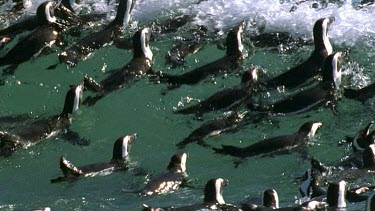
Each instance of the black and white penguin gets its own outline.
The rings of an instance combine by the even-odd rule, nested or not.
[[[375,83],[373,83],[371,84],[358,90],[350,89],[344,89],[344,96],[347,98],[357,100],[363,103],[372,98],[375,96]]]
[[[323,195],[326,195],[326,191],[322,188],[323,179],[322,174],[318,169],[312,168],[306,170],[304,176],[303,175],[303,180],[299,187],[299,191],[302,197],[314,198],[319,197]]]
[[[179,188],[181,184],[185,181],[186,176],[186,163],[188,155],[185,153],[181,153],[179,154],[175,154],[172,156],[166,171],[154,177],[147,183],[145,187],[140,194],[144,196],[149,196],[157,194],[164,194]]]
[[[44,14],[37,14],[35,15],[29,16],[22,19],[4,29],[0,30],[0,37],[3,36],[9,37],[13,40],[17,35],[27,31],[31,31],[38,27],[39,26],[44,24],[44,22],[39,16]],[[79,24],[80,22],[77,15],[73,12],[75,11],[70,9],[66,8],[64,2],[67,2],[64,0],[60,3],[59,1],[54,1],[53,4],[54,14],[57,18],[56,22],[61,23],[65,25],[70,25]]]
[[[113,148],[113,154],[112,158],[110,162],[101,163],[97,163],[83,166],[77,167],[67,160],[62,156],[60,160],[60,168],[65,176],[50,180],[52,183],[69,180],[75,179],[79,177],[92,177],[98,175],[106,175],[110,174],[115,171],[123,170],[127,170],[128,166],[127,165],[126,160],[129,154],[132,142],[136,139],[136,134],[126,135],[119,138],[115,141]]]
[[[188,137],[185,138],[180,142],[175,145],[180,148],[183,148],[188,144],[195,142],[200,145],[204,146],[208,145],[204,142],[204,138],[208,136],[213,136],[218,135],[223,132],[225,131],[229,131],[235,129],[238,125],[244,118],[245,117],[247,112],[233,112],[233,113],[226,117],[209,121],[204,123],[199,127],[189,134]]]
[[[65,51],[59,54],[59,61],[67,64],[72,67],[76,65],[80,61],[85,60],[93,51],[101,48],[106,45],[110,44],[115,39],[122,34],[123,28],[126,27],[130,19],[131,12],[135,4],[135,0],[120,0],[117,10],[116,18],[103,29],[97,32],[93,33],[77,42]]]
[[[174,87],[184,84],[192,85],[196,84],[211,75],[221,74],[226,72],[230,72],[231,70],[236,69],[241,65],[243,58],[243,53],[244,47],[242,43],[242,36],[244,28],[244,22],[235,27],[228,33],[226,41],[227,45],[226,55],[219,59],[207,64],[180,75],[172,75],[161,73],[159,71],[158,75],[160,82],[166,83]]]
[[[242,75],[241,81],[240,85],[224,89],[212,95],[206,99],[199,102],[198,104],[177,110],[176,113],[183,114],[190,114],[194,113],[198,115],[201,115],[207,112],[218,110],[241,104],[250,96],[255,93],[257,88],[256,84],[257,78],[257,68],[245,71]]]
[[[34,29],[31,33],[22,39],[13,47],[9,50],[5,56],[0,58],[0,66],[11,65],[9,68],[7,68],[5,73],[13,73],[13,72],[19,64],[39,55],[46,47],[50,47],[55,44],[56,41],[59,37],[59,35],[62,30],[62,25],[56,22],[56,18],[54,14],[54,7],[53,2],[48,1],[43,3],[39,6],[37,10],[37,14],[39,25],[38,27]]]
[[[322,125],[322,123],[313,121],[311,122],[307,122],[303,124],[297,132],[289,135],[285,135],[269,138],[255,143],[249,146],[241,148],[242,147],[238,147],[226,145],[222,145],[222,148],[213,148],[216,153],[226,154],[237,157],[242,157],[240,158],[255,156],[263,154],[269,154],[275,152],[281,153],[282,151],[289,152],[293,149],[304,146],[306,145],[308,140],[314,137],[317,131]]]
[[[165,210],[182,211],[209,210],[216,210],[237,211],[241,210],[241,209],[231,204],[226,204],[223,197],[223,188],[230,183],[229,182],[229,181],[225,179],[221,178],[216,178],[214,179],[210,179],[206,184],[204,190],[204,198],[203,203],[196,204],[184,206],[182,207],[169,207],[161,208],[149,207],[146,205],[142,205],[147,208],[144,209],[146,210],[150,210],[154,211]]]
[[[94,97],[90,97],[85,99],[84,104],[93,105],[101,98],[109,93],[118,89],[127,84],[131,81],[135,79],[136,77],[148,74],[151,70],[153,55],[149,44],[151,33],[150,28],[145,28],[136,32],[133,37],[134,49],[133,59],[127,64],[121,68],[113,71],[112,70],[110,75],[98,83],[93,79],[85,75],[84,83],[86,88],[99,94]]]
[[[330,43],[328,35],[328,30],[330,25],[334,20],[334,18],[324,18],[316,21],[314,25],[313,32],[314,42],[315,48],[309,58],[304,62],[275,77],[265,82],[266,87],[271,88],[276,88],[280,86],[284,86],[286,88],[293,88],[297,87],[301,85],[310,79],[318,75],[326,59],[329,55],[333,53],[333,49]]]
[[[240,202],[242,210],[257,210],[269,208],[272,209],[278,209],[279,207],[279,198],[277,192],[273,189],[268,189],[264,191],[263,191],[260,197],[252,197],[241,202]]]
[[[67,133],[72,120],[72,114],[77,111],[82,100],[83,84],[79,84],[71,87],[66,95],[65,102],[63,110],[60,114],[53,116],[47,119],[36,120],[28,124],[17,127],[15,132],[0,131],[0,156],[9,156],[15,151],[20,148],[26,148],[32,145],[36,144],[42,140],[56,135],[61,132]],[[73,137],[73,132],[71,138],[76,138],[75,140],[69,140],[72,141],[78,141],[79,144],[88,144],[80,141],[86,141],[84,140],[77,140],[78,137]]]
[[[277,114],[282,113],[300,113],[305,112],[323,105],[328,105],[334,106],[334,102],[336,101],[336,91],[339,90],[341,83],[341,61],[343,53],[339,52],[329,55],[325,62],[322,73],[323,77],[322,81],[313,87],[306,89],[286,98],[276,102],[270,105],[266,105],[254,106],[252,103],[248,104],[249,108],[254,110],[275,113]]]

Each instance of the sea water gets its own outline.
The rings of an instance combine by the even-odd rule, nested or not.
[[[213,153],[212,149],[190,144],[184,149],[189,155],[187,167],[191,187],[181,188],[171,193],[149,197],[141,197],[133,192],[140,189],[150,177],[166,169],[171,156],[178,151],[175,145],[203,123],[224,116],[224,111],[208,113],[200,120],[192,115],[180,115],[172,113],[175,109],[193,104],[226,87],[238,85],[242,71],[253,65],[261,67],[269,77],[280,73],[306,59],[313,50],[312,44],[296,48],[278,46],[277,50],[253,49],[247,37],[258,32],[289,32],[292,36],[312,40],[312,26],[317,19],[325,17],[336,17],[330,28],[329,34],[334,50],[349,51],[343,66],[344,73],[343,86],[358,89],[375,81],[374,65],[375,5],[360,6],[358,1],[338,1],[334,3],[285,1],[245,1],[211,0],[199,2],[190,0],[138,0],[135,6],[129,30],[125,32],[124,37],[130,37],[140,27],[147,26],[158,20],[164,20],[183,14],[195,15],[194,20],[187,26],[202,25],[218,33],[212,40],[225,39],[228,30],[242,21],[246,22],[245,41],[247,56],[239,72],[215,77],[193,86],[182,86],[165,94],[166,85],[153,83],[144,77],[122,89],[109,94],[92,107],[82,106],[75,114],[71,129],[90,141],[89,147],[73,145],[59,137],[51,138],[27,149],[21,149],[9,157],[0,159],[0,210],[23,210],[46,205],[55,210],[140,210],[143,204],[155,206],[181,206],[203,202],[203,186],[209,179],[220,177],[228,179],[230,183],[224,190],[224,198],[227,203],[236,203],[250,196],[254,196],[269,188],[275,189],[279,194],[281,206],[292,206],[300,196],[298,189],[299,182],[295,178],[301,176],[311,164],[298,153],[268,157],[253,157],[245,159],[238,168],[234,167],[235,158]],[[0,112],[1,116],[28,114],[38,119],[61,113],[68,85],[81,83],[85,74],[99,80],[107,76],[111,70],[121,67],[132,59],[132,51],[107,46],[94,52],[90,57],[73,68],[69,68],[62,64],[53,70],[46,69],[57,62],[58,48],[54,53],[20,64],[13,76],[7,78],[5,85],[0,87]],[[320,121],[323,125],[306,152],[327,164],[333,164],[351,151],[350,147],[337,144],[347,136],[352,136],[375,118],[373,99],[364,104],[343,98],[337,102],[337,113],[333,113],[327,106],[298,115],[285,115],[270,117],[258,123],[253,123],[242,126],[234,133],[226,133],[205,139],[207,144],[218,147],[222,144],[244,146],[269,137],[293,133],[306,121]],[[145,169],[147,176],[137,176],[130,172],[117,172],[111,175],[80,179],[74,182],[50,183],[50,179],[60,176],[59,159],[64,156],[78,166],[110,160],[114,141],[120,136],[137,132],[138,138],[133,144],[130,154],[130,162],[132,166]],[[226,53],[213,43],[206,44],[200,52],[187,58],[186,65],[172,70],[165,62],[165,55],[177,40],[189,35],[187,29],[166,35],[150,43],[154,54],[153,69],[174,74],[185,72],[219,58]],[[76,8],[86,12],[107,12],[107,18],[98,24],[97,29],[109,22],[115,16],[115,2],[84,0]],[[9,17],[6,13],[9,2],[3,5],[0,22],[4,28],[11,20],[32,14],[42,1],[34,1],[22,13]],[[352,187],[374,184],[375,176],[368,174],[348,185]],[[291,93],[286,91],[266,93],[262,95],[266,100],[273,101]],[[348,204],[347,210],[364,210],[365,203]],[[85,91],[84,97],[92,94]]]

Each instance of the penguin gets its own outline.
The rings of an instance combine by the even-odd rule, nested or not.
[[[268,154],[278,152],[280,153],[286,151],[288,152],[295,148],[300,147],[306,144],[308,140],[314,137],[318,129],[322,126],[322,122],[310,121],[312,122],[307,122],[302,125],[297,132],[289,135],[278,136],[262,140],[246,147],[238,147],[226,145],[222,145],[222,148],[212,148],[217,153],[225,154],[233,156],[242,158],[260,155],[263,154]]]
[[[347,98],[359,101],[363,103],[364,103],[375,96],[375,83],[373,83],[371,84],[358,90],[350,89],[344,89],[344,96]]]
[[[202,124],[202,125],[189,134],[188,137],[185,138],[180,142],[175,145],[179,148],[183,148],[188,144],[193,142],[197,142],[200,145],[205,146],[209,146],[204,142],[204,138],[207,136],[213,136],[218,135],[223,132],[225,131],[234,130],[238,125],[244,118],[245,117],[247,112],[234,112],[229,115],[229,116],[219,119],[212,120]]]
[[[370,129],[374,123],[370,121],[365,128],[361,130],[353,137],[346,137],[346,142],[350,143],[353,151],[352,154],[346,156],[340,159],[340,161],[332,166],[328,167],[320,162],[315,158],[311,158],[311,164],[312,168],[318,169],[322,173],[329,174],[333,171],[345,169],[349,169],[356,168],[354,169],[362,168],[363,162],[363,156],[364,150],[370,146],[370,145],[375,144],[375,131]]]
[[[69,135],[69,127],[72,121],[73,114],[77,111],[81,102],[83,89],[83,84],[71,86],[66,95],[64,107],[61,113],[53,116],[47,119],[42,119],[33,121],[29,124],[23,125],[16,128],[17,132],[13,133],[6,131],[0,131],[0,156],[9,156],[15,151],[20,148],[27,148],[32,145],[36,144],[43,140],[64,132],[65,132],[65,135]],[[82,139],[78,140],[77,135],[71,132],[71,141],[79,141],[76,143],[84,145],[87,145],[87,140]]]
[[[362,165],[362,155],[365,149],[370,145],[375,143],[375,130],[371,130],[372,126],[373,126],[374,122],[369,122],[366,127],[358,132],[354,137],[346,137],[346,142],[350,143],[353,151],[353,153],[349,155],[342,158],[337,166],[343,167],[346,168],[360,168]]]
[[[152,29],[153,33],[158,34],[164,34],[176,32],[178,31],[178,29],[182,27],[188,23],[193,21],[194,20],[194,16],[190,15],[181,15],[165,21],[161,23],[157,23],[157,22],[153,24]]]
[[[373,127],[374,123],[372,120],[371,122],[367,124],[365,128],[359,131],[353,138],[349,137],[346,138],[347,141],[352,144],[352,148],[354,152],[358,151],[362,151],[368,146],[371,144],[374,144],[375,140],[375,130],[372,130],[372,125]]]
[[[347,184],[344,180],[342,180],[338,182],[333,182],[329,183],[327,191],[327,199],[328,207],[341,208],[345,208],[346,206],[346,200],[350,201],[351,203],[356,202],[366,201],[368,197],[363,195],[358,194],[354,192],[348,191]]]
[[[242,43],[242,36],[244,28],[244,21],[237,26],[232,29],[228,34],[226,39],[227,47],[226,55],[219,59],[207,64],[180,75],[171,75],[158,72],[157,75],[159,77],[159,81],[165,83],[169,84],[171,88],[177,87],[183,84],[192,85],[196,84],[208,77],[208,76],[217,74],[221,74],[225,72],[229,72],[235,69],[239,68],[243,60],[243,53],[244,47]]]
[[[152,64],[153,54],[150,48],[149,42],[151,34],[150,28],[145,28],[136,32],[133,37],[134,49],[133,59],[127,64],[121,68],[113,71],[112,70],[110,75],[98,83],[93,79],[85,75],[84,81],[85,87],[90,90],[99,93],[94,97],[90,97],[85,99],[83,103],[84,104],[92,106],[100,99],[111,92],[116,90],[127,84],[131,81],[140,76],[147,74],[153,70],[151,68]]]
[[[116,18],[103,29],[97,32],[93,33],[77,42],[65,51],[59,54],[59,59],[60,63],[66,63],[68,66],[73,67],[80,61],[85,60],[93,51],[101,48],[106,45],[110,44],[114,39],[121,35],[123,29],[128,23],[130,19],[131,12],[133,9],[135,4],[135,0],[120,0],[117,10]],[[54,65],[48,68],[50,69],[56,65]]]
[[[146,205],[142,205],[147,209],[145,210],[152,210],[154,211],[159,210],[170,211],[168,210],[181,211],[204,210],[225,210],[229,211],[233,210],[240,210],[240,208],[236,207],[237,206],[231,204],[227,204],[224,200],[223,195],[223,188],[229,184],[229,181],[225,179],[221,178],[213,178],[215,179],[210,179],[206,184],[204,190],[204,199],[202,203],[184,206],[182,207],[175,207],[171,206],[171,207],[160,208],[150,207]]]
[[[302,113],[313,109],[323,105],[330,105],[334,109],[334,103],[336,100],[336,93],[339,89],[341,84],[341,61],[344,54],[340,52],[329,55],[325,62],[322,73],[323,74],[323,78],[321,82],[314,86],[287,97],[270,105],[255,105],[250,102],[248,105],[249,108],[253,110],[272,113],[278,114],[283,113],[283,114],[294,113]]]
[[[261,208],[279,209],[279,198],[277,192],[273,189],[268,189],[264,191],[263,191],[260,197],[253,197],[245,200],[241,202],[240,202],[242,210],[255,210]]]
[[[175,113],[182,114],[192,114],[194,113],[200,116],[201,115],[207,112],[218,110],[238,105],[242,103],[254,93],[257,91],[256,80],[257,82],[257,71],[258,71],[255,67],[254,69],[245,71],[242,75],[241,81],[240,85],[224,89],[199,102],[198,104],[177,110]]]
[[[299,187],[299,191],[302,197],[307,197],[311,199],[325,195],[326,195],[326,191],[322,188],[322,183],[324,182],[322,174],[318,169],[313,168],[305,170],[304,178],[302,182]]]
[[[13,47],[8,51],[6,55],[0,58],[0,66],[9,65],[11,66],[4,70],[4,74],[12,74],[18,65],[34,57],[34,58],[38,56],[46,47],[50,47],[55,44],[56,40],[58,39],[63,27],[62,25],[56,22],[56,18],[54,12],[53,2],[46,1],[38,7],[37,12],[38,22],[41,24],[36,28],[28,35],[22,39]]]
[[[374,174],[373,170],[375,169],[375,144],[372,144],[365,148],[361,156],[361,165],[355,168],[351,167],[341,166],[340,162],[331,166],[326,166],[319,162],[319,166],[323,166],[326,171],[322,171],[321,168],[316,168],[316,165],[312,166],[313,169],[320,174],[321,177],[327,180],[335,181],[340,180],[344,180],[351,183],[358,185],[358,182],[355,182],[359,179],[361,179],[361,183],[365,182],[363,175],[367,175],[369,177]],[[350,192],[356,193],[364,191],[367,187],[361,187],[359,188],[351,189]],[[348,199],[352,201],[357,199]],[[357,198],[359,197],[354,197]]]
[[[266,33],[262,32],[262,33],[251,35],[250,38],[251,41],[253,46],[257,48],[275,49],[280,51],[280,47],[283,46],[294,47],[292,46],[301,47],[299,46],[310,44],[310,41],[303,40],[302,38],[294,38],[290,33],[286,32],[274,32]]]
[[[193,40],[195,41],[182,41],[174,45],[172,49],[168,51],[165,57],[166,62],[167,64],[171,64],[171,68],[175,68],[179,66],[183,66],[185,63],[185,57],[189,55],[192,55],[196,53],[203,47],[203,43]]]
[[[330,25],[334,20],[333,16],[330,18],[325,18],[317,20],[314,25],[313,29],[313,33],[315,49],[310,56],[306,61],[267,81],[265,83],[266,88],[276,88],[280,86],[284,86],[286,88],[295,88],[301,85],[310,79],[316,76],[320,71],[327,57],[333,53],[333,49],[330,43],[328,35],[328,30]]]
[[[64,175],[63,177],[59,177],[50,181],[53,183],[63,181],[76,179],[79,177],[92,177],[98,175],[98,174],[103,175],[107,175],[112,173],[115,171],[123,170],[127,170],[128,168],[126,161],[127,157],[128,157],[131,145],[136,138],[136,133],[131,135],[126,135],[119,138],[115,141],[113,148],[113,154],[112,158],[110,162],[102,163],[98,163],[77,167],[67,160],[62,156],[60,160],[60,167]]]
[[[24,18],[6,28],[0,30],[0,37],[5,36],[3,37],[8,37],[12,40],[18,35],[24,32],[28,31],[32,31],[39,26],[44,24],[44,14],[41,13]],[[53,6],[54,14],[57,17],[56,22],[60,23],[64,23],[64,25],[71,25],[78,24],[82,21],[78,20],[78,16],[74,14],[74,10],[71,10],[67,9],[62,3],[65,1],[62,1],[60,5],[59,2],[53,2]],[[38,17],[41,16],[43,17]]]
[[[187,153],[179,153],[172,156],[166,171],[154,177],[149,181],[139,195],[145,196],[149,196],[157,194],[164,194],[174,190],[178,189],[182,183],[184,183],[186,176],[186,162],[188,157]]]

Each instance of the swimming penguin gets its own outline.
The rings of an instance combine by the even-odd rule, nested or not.
[[[151,71],[152,61],[153,55],[149,43],[151,32],[149,28],[145,28],[136,32],[133,37],[134,49],[133,59],[127,64],[118,70],[112,71],[110,75],[98,83],[93,79],[85,75],[84,83],[86,88],[95,92],[99,94],[92,98],[86,98],[83,103],[89,105],[93,105],[100,99],[109,93],[118,89],[127,84],[131,81],[140,76],[147,74]]]
[[[115,141],[113,148],[113,154],[112,158],[110,162],[102,163],[98,163],[77,167],[67,160],[62,156],[60,160],[60,167],[64,175],[63,177],[59,177],[50,181],[53,183],[63,181],[76,179],[79,177],[91,177],[95,176],[99,174],[107,175],[115,171],[123,170],[127,170],[128,166],[127,165],[126,160],[129,154],[130,148],[132,143],[136,138],[136,133],[131,135],[126,135],[119,138]]]
[[[286,88],[294,88],[300,86],[308,80],[316,76],[320,71],[326,59],[329,55],[333,53],[333,50],[329,40],[328,34],[328,30],[330,25],[334,20],[334,18],[323,18],[315,22],[313,30],[313,33],[315,49],[310,56],[306,61],[271,79],[265,82],[265,86],[269,88],[276,88],[280,86],[284,86]]]
[[[216,153],[227,154],[233,156],[242,158],[247,157],[276,152],[280,153],[284,151],[288,152],[292,150],[305,145],[307,141],[315,136],[317,130],[322,126],[322,122],[310,121],[312,122],[307,122],[303,124],[297,132],[289,135],[284,135],[265,139],[243,148],[239,147],[232,146],[226,145],[222,145],[222,148],[213,148]]]
[[[181,66],[185,64],[185,57],[189,55],[195,54],[197,52],[202,48],[203,44],[202,42],[192,41],[182,41],[174,45],[172,49],[168,51],[165,57],[166,63],[171,64],[171,68],[175,68],[179,66]]]
[[[277,113],[275,114],[284,113],[300,113],[305,112],[323,105],[329,104],[333,107],[336,100],[336,91],[339,90],[341,83],[341,60],[344,53],[338,52],[328,56],[325,62],[322,73],[323,75],[323,80],[313,87],[306,89],[286,98],[276,102],[270,105],[259,105],[248,104],[248,107],[253,110],[266,112]]]
[[[164,194],[174,190],[178,189],[181,184],[185,181],[186,175],[186,162],[188,157],[186,153],[181,153],[179,154],[175,154],[173,155],[167,168],[167,171],[155,176],[147,183],[145,187],[140,194],[144,196],[148,196],[158,194]]]
[[[176,87],[183,84],[194,85],[208,77],[209,75],[213,75],[230,71],[239,67],[242,62],[243,58],[243,54],[244,47],[242,43],[242,37],[244,25],[244,21],[242,23],[235,27],[228,33],[226,41],[227,43],[227,48],[226,55],[219,59],[207,64],[180,75],[171,75],[158,72],[159,81]]]
[[[42,119],[34,121],[29,124],[24,125],[17,127],[15,133],[13,133],[6,131],[0,131],[0,156],[9,156],[15,151],[20,148],[26,148],[39,142],[44,139],[49,138],[61,132],[71,135],[72,140],[68,141],[78,141],[77,144],[87,144],[87,140],[77,140],[77,135],[73,133],[69,134],[69,127],[71,123],[72,119],[72,114],[77,111],[82,98],[83,84],[71,86],[66,95],[65,102],[63,110],[60,114],[53,116],[47,119]]]
[[[28,31],[32,31],[39,26],[44,24],[44,20],[43,20],[45,16],[44,13],[39,13],[41,14],[36,13],[38,14],[30,16],[29,17],[23,18],[17,22],[1,30],[0,31],[0,37],[4,36],[8,37],[13,40],[18,34]],[[77,20],[77,15],[76,15],[57,2],[53,2],[53,6],[54,14],[57,17],[56,22],[61,23],[65,25],[69,25],[78,24],[80,20]]]
[[[230,183],[229,182],[229,181],[225,179],[221,178],[217,178],[213,179],[210,179],[206,184],[204,190],[204,198],[203,203],[196,204],[179,207],[152,208],[147,210],[170,210],[179,211],[212,210],[228,210],[226,211],[235,210],[241,210],[234,205],[230,204],[226,204],[223,197],[223,188]]]
[[[302,197],[314,198],[326,195],[326,191],[322,188],[323,179],[322,172],[314,168],[312,168],[306,170],[304,175],[303,180],[299,187],[299,191]]]
[[[241,81],[240,85],[233,87],[227,88],[215,93],[208,98],[199,102],[198,104],[177,110],[176,113],[183,114],[190,114],[194,113],[198,115],[201,115],[207,112],[213,111],[229,107],[243,103],[249,96],[256,92],[257,88],[256,84],[257,78],[257,68],[245,71],[242,75]]]
[[[240,202],[242,210],[254,210],[262,208],[278,209],[279,207],[279,198],[277,192],[273,189],[268,189],[264,191],[263,191],[260,197],[252,197],[241,202]]]
[[[37,15],[40,25],[35,29],[28,35],[22,39],[13,47],[9,50],[5,56],[0,58],[0,66],[12,65],[3,72],[12,74],[18,65],[34,57],[34,58],[38,56],[46,47],[50,47],[55,44],[56,40],[58,39],[59,35],[62,30],[62,25],[57,23],[55,18],[54,11],[53,2],[47,1],[40,5],[37,10]]]
[[[86,37],[85,37],[69,48],[65,51],[59,54],[59,61],[67,64],[72,67],[76,65],[80,61],[84,60],[95,50],[99,49],[104,46],[109,44],[116,38],[121,35],[123,29],[128,23],[130,19],[131,12],[135,4],[135,0],[120,0],[117,10],[116,18],[108,25],[103,29],[97,32],[93,33]],[[49,69],[53,67],[52,65]]]
[[[375,95],[375,83],[372,83],[372,84],[357,90],[351,89],[344,89],[344,96],[347,98],[357,100],[363,103],[364,103],[371,98],[373,98]]]
[[[346,200],[350,201],[351,203],[356,202],[366,201],[368,197],[368,196],[361,195],[351,191],[348,191],[347,184],[345,181],[341,180],[340,182],[333,182],[329,183],[327,191],[327,202],[329,207],[341,208],[345,208],[346,206]]]
[[[353,138],[349,137],[346,138],[348,142],[353,144],[352,145],[353,151],[362,151],[368,146],[371,144],[374,144],[375,140],[375,130],[371,130],[371,129],[374,124],[373,120],[372,122],[368,123],[366,127],[362,130],[359,131]]]
[[[346,137],[346,142],[350,143],[352,147],[353,151],[350,155],[343,157],[338,164],[334,165],[337,167],[346,168],[361,168],[362,164],[362,155],[365,149],[370,145],[375,143],[375,130],[371,130],[372,126],[373,126],[374,122],[370,122],[365,128],[361,130],[353,137]],[[322,164],[319,165],[322,166]]]
[[[207,136],[214,136],[219,134],[225,131],[227,131],[235,129],[245,116],[247,112],[234,112],[228,116],[220,119],[217,119],[206,122],[189,134],[190,135],[180,142],[175,145],[180,148],[184,148],[187,144],[194,142],[196,142],[200,145],[204,146],[208,145],[204,142],[204,138]]]
[[[299,46],[310,44],[309,41],[304,40],[301,38],[297,38],[293,37],[290,33],[286,32],[274,32],[266,33],[262,32],[262,33],[251,35],[250,38],[252,45],[257,48],[262,48],[271,49],[282,50],[281,46],[287,46],[288,48],[293,47],[301,47]]]

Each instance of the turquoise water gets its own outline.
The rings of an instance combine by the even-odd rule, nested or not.
[[[223,111],[208,113],[202,120],[198,120],[192,115],[177,115],[172,111],[182,104],[186,106],[188,97],[194,103],[225,87],[239,84],[239,74],[230,74],[225,77],[220,76],[194,86],[185,86],[162,95],[166,88],[165,84],[155,84],[144,78],[125,88],[109,94],[92,107],[82,106],[75,115],[71,129],[90,140],[90,145],[82,147],[73,145],[58,137],[49,139],[27,149],[20,150],[9,157],[0,159],[0,209],[5,210],[19,210],[48,205],[53,210],[140,210],[142,204],[157,206],[180,206],[201,202],[203,198],[203,187],[208,179],[218,177],[227,178],[231,184],[224,189],[224,200],[229,203],[234,203],[255,195],[268,188],[273,188],[278,192],[281,206],[290,206],[299,198],[298,185],[294,178],[301,175],[309,167],[309,163],[296,154],[260,158],[256,157],[248,158],[239,168],[234,168],[232,157],[215,154],[211,149],[191,144],[184,150],[190,154],[187,163],[187,172],[194,188],[182,188],[172,193],[150,197],[141,197],[130,191],[142,189],[148,177],[136,176],[130,172],[117,172],[111,175],[87,178],[71,183],[50,184],[50,179],[60,176],[59,159],[63,155],[77,166],[110,160],[114,140],[125,134],[138,133],[138,139],[134,142],[130,154],[131,165],[143,168],[152,175],[165,170],[170,158],[178,149],[174,146],[205,121],[222,117]],[[167,1],[139,0],[136,5],[130,31],[123,36],[130,37],[138,28],[153,21],[184,13],[197,15],[193,23],[219,29],[224,39],[227,30],[243,19],[248,22],[245,37],[256,30],[249,23],[265,23],[265,32],[286,31],[297,37],[311,39],[312,24],[319,18],[333,16],[337,19],[331,26],[329,34],[335,50],[352,49],[344,65],[344,86],[358,88],[375,82],[374,63],[375,50],[373,38],[375,34],[374,5],[356,9],[356,3],[346,2],[341,5],[329,4],[325,8],[313,9],[310,2],[300,4],[293,13],[289,12],[293,2],[263,1],[258,2],[213,0],[196,4],[192,1]],[[30,114],[39,117],[47,117],[61,112],[66,92],[70,84],[77,84],[82,82],[85,73],[99,80],[107,76],[105,72],[125,65],[132,57],[131,51],[118,49],[113,46],[106,46],[73,69],[60,64],[54,71],[46,68],[56,63],[58,52],[24,63],[18,67],[14,76],[9,78],[4,86],[0,87],[0,115]],[[334,163],[351,151],[348,147],[336,145],[348,135],[353,135],[370,121],[374,120],[374,100],[364,104],[343,98],[338,102],[338,115],[323,107],[303,114],[273,117],[256,124],[248,124],[235,133],[229,133],[205,139],[207,143],[217,147],[223,144],[245,146],[267,137],[295,132],[303,122],[314,120],[321,121],[323,126],[307,151],[325,163]],[[266,68],[266,75],[275,75],[308,57],[314,46],[309,46],[283,51],[273,51],[266,49],[252,49],[247,44],[248,56],[240,70],[246,70],[251,64]],[[171,69],[165,63],[164,55],[172,48],[176,36],[187,36],[186,30],[173,34],[169,34],[151,43],[154,56],[153,69],[176,74],[187,71],[223,56],[225,52],[217,49],[216,44],[208,44],[200,52],[187,58],[186,67]],[[83,4],[98,11],[109,11],[114,8],[113,2],[108,6],[101,2],[83,1]],[[375,175],[363,175],[362,181],[350,183],[351,187],[375,183]],[[365,203],[348,204],[347,210],[364,210]],[[272,101],[290,93],[271,92],[268,100]],[[25,13],[30,14],[36,2]],[[85,91],[84,97],[93,94]],[[6,25],[4,13],[2,21]]]

